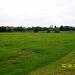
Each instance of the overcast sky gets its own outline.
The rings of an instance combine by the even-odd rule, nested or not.
[[[10,26],[14,25],[12,26],[22,26],[20,25],[25,26],[50,26],[51,24],[54,25],[58,25],[56,26],[63,25],[69,25],[74,26],[75,24],[75,0],[0,0],[0,26],[3,25]]]

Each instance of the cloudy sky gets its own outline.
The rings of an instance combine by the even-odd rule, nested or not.
[[[75,0],[0,0],[0,26],[3,25],[10,26],[14,25],[12,26],[43,26],[58,25],[56,26],[63,25],[69,25],[74,26],[75,24]]]

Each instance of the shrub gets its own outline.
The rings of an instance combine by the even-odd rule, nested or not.
[[[40,30],[38,29],[40,28],[36,27],[32,30],[36,33]]]
[[[60,31],[59,28],[55,26],[54,28],[54,32],[57,33],[61,32]]]
[[[47,29],[47,33],[50,33],[52,31],[49,29]]]

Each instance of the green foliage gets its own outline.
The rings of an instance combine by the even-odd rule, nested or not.
[[[60,31],[59,28],[55,26],[54,28],[54,32],[57,33],[61,32]]]
[[[53,31],[57,33],[60,31],[58,30],[63,31],[75,31],[75,27],[68,26],[64,26],[56,27],[55,25],[54,29],[52,24],[50,27],[37,27],[39,26],[35,27],[26,27],[28,28],[24,27],[20,26],[21,27],[14,27],[4,26],[0,26],[0,32],[26,32],[24,31],[29,32],[34,32],[32,31],[37,32],[46,32],[50,33],[48,32]]]
[[[47,33],[50,33],[52,31],[49,29],[47,29]]]
[[[33,31],[36,33],[38,32],[38,29],[36,28],[35,27]]]

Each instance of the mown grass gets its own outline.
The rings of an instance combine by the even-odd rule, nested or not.
[[[9,33],[0,33],[0,75],[25,75],[29,74],[34,71],[49,64],[52,65],[54,65],[54,61],[55,63],[58,59],[59,60],[67,55],[71,52],[75,50],[75,32],[69,32],[53,33],[32,33],[16,32],[11,33],[13,32]],[[38,72],[40,73],[39,70]]]
[[[37,70],[30,72],[32,73],[30,73],[26,75],[75,75],[75,50],[73,50],[73,51],[67,54],[67,55],[60,59],[54,62],[43,67],[37,69]],[[63,68],[62,64],[66,64],[65,65]],[[69,66],[70,65],[72,66]]]

